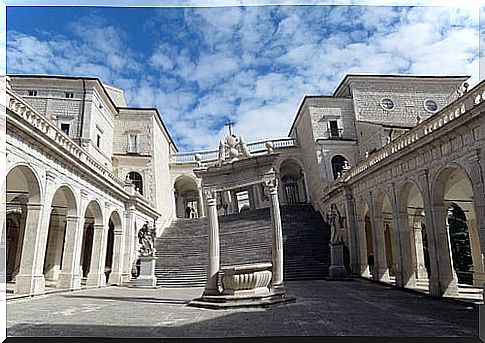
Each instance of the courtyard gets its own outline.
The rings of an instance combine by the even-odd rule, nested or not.
[[[7,303],[7,336],[53,336],[175,338],[259,337],[278,336],[333,336],[436,337],[477,337],[479,329],[479,308],[472,304],[444,299],[438,299],[359,279],[352,279],[348,281],[333,281],[319,280],[286,282],[287,294],[297,298],[297,302],[273,307],[220,310],[199,309],[187,306],[188,301],[199,296],[204,288],[175,288],[141,289],[122,287],[95,288],[76,291],[49,294],[28,298],[10,299]]]

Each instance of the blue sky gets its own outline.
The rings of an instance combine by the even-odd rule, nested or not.
[[[478,80],[478,11],[471,7],[323,6],[238,6],[232,7],[186,8],[31,7],[7,7],[7,73],[72,75],[99,77],[102,81],[124,89],[130,106],[158,107],[180,150],[213,148],[226,131],[223,123],[229,118],[235,122],[235,132],[244,136],[246,141],[286,136],[301,101],[305,95],[330,94],[346,73],[469,74],[475,84]]]

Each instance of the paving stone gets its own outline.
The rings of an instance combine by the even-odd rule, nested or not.
[[[11,300],[7,301],[7,336],[79,336],[102,337],[204,337],[311,336],[384,336],[388,337],[405,336],[478,336],[478,308],[461,303],[442,300],[387,287],[357,279],[350,281],[291,281],[286,283],[287,293],[297,298],[297,302],[264,309],[244,309],[212,310],[189,307],[186,302],[201,295],[203,288],[137,289],[125,287],[112,287],[54,294],[26,299]]]

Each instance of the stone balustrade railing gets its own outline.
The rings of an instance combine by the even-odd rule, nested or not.
[[[66,134],[52,122],[34,108],[24,101],[14,93],[7,88],[6,93],[6,102],[8,108],[40,131],[46,136],[50,138],[70,154],[80,160],[98,174],[112,181],[121,188],[122,188],[125,182],[115,175],[107,168],[97,161],[78,145]]]
[[[389,157],[430,134],[436,130],[446,125],[479,104],[485,101],[485,81],[482,82],[440,111],[390,143],[381,148],[359,163],[353,166],[340,177],[329,187],[323,192],[326,193],[334,185],[338,184],[339,181],[348,181],[374,165]]]
[[[265,140],[247,143],[247,147],[252,154],[262,153],[267,151],[266,143],[271,141],[274,150],[278,149],[287,148],[297,147],[297,143],[296,139],[292,138],[281,138],[279,139]],[[197,154],[199,154],[202,162],[209,162],[218,160],[218,156],[219,154],[218,149],[213,149],[211,150],[199,151],[183,153],[178,153],[173,155],[171,161],[177,163],[196,163],[195,156]]]

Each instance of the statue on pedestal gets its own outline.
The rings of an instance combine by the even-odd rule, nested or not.
[[[226,160],[226,152],[229,158],[229,164],[238,160],[242,157],[246,158],[252,156],[244,140],[241,136],[237,137],[237,136],[233,134],[226,136],[224,141],[221,140],[219,144],[219,150],[218,161],[217,165],[221,166]]]
[[[140,255],[145,257],[150,256],[155,256],[155,251],[154,244],[156,236],[156,232],[154,228],[148,226],[148,220],[138,232],[138,237],[140,245],[141,245],[139,251]]]
[[[332,204],[331,207],[330,213],[331,214],[327,215],[328,221],[329,226],[330,224],[331,230],[331,236],[330,243],[334,245],[339,245],[343,244],[343,239],[342,232],[344,228],[343,222],[343,218],[341,216],[336,204]]]

